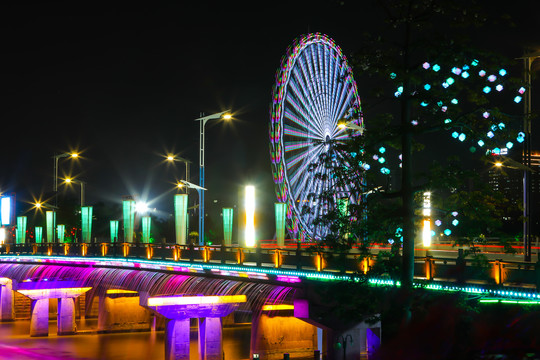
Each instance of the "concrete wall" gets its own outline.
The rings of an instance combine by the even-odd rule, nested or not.
[[[314,326],[292,316],[270,316],[263,313],[258,317],[254,317],[252,324],[252,341],[251,348],[252,354],[259,354],[260,360],[266,360],[283,359],[283,354],[288,353],[291,359],[302,357],[313,357],[314,352],[317,348],[317,327]]]
[[[30,319],[31,315],[31,300],[25,296],[13,290],[14,300],[15,319]]]
[[[99,302],[98,332],[112,332],[135,331],[151,331],[152,319],[150,310],[144,308],[139,305],[139,296],[117,296],[113,297],[107,296],[100,296]]]

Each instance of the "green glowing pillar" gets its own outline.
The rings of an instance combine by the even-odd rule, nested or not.
[[[231,246],[232,244],[232,240],[233,218],[233,208],[223,208],[223,215],[224,237],[224,246]]]
[[[149,216],[145,216],[141,218],[142,222],[142,237],[143,243],[147,243],[146,244],[150,243],[151,225],[151,217]]]
[[[342,216],[347,216],[348,214],[348,206],[349,200],[346,198],[342,198],[337,200],[337,207],[339,211]]]
[[[61,225],[57,225],[57,234],[58,242],[60,243],[64,243],[65,237],[65,225],[63,225],[59,224]]]
[[[43,227],[39,226],[36,226],[35,229],[35,243],[37,244],[41,244],[43,240]]]
[[[17,221],[16,236],[16,244],[24,244],[26,239],[27,218],[26,216],[20,216],[15,220]]]
[[[176,244],[182,245],[186,245],[187,241],[187,225],[188,219],[187,215],[188,201],[188,194],[176,194],[174,198],[175,220]]]
[[[91,242],[92,220],[93,212],[93,208],[91,207],[81,207],[82,225],[81,224],[82,234],[82,242],[86,243],[90,243]]]
[[[124,242],[133,243],[134,229],[135,215],[136,207],[135,200],[130,199],[128,200],[123,200],[123,213],[124,235]]]
[[[110,223],[110,233],[111,243],[114,243],[118,241],[118,235],[119,225],[119,221],[117,220],[111,220]]]
[[[56,215],[55,211],[46,211],[46,220],[47,242],[52,243],[56,241],[55,232]]]
[[[283,247],[285,243],[285,225],[287,209],[287,203],[275,203],[275,209],[276,231],[276,238],[278,247]]]

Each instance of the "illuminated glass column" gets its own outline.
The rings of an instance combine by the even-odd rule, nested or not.
[[[65,225],[57,225],[57,236],[59,243],[64,243],[65,237]]]
[[[43,228],[40,226],[36,226],[35,229],[35,243],[37,244],[41,244],[43,240]]]
[[[431,210],[431,192],[424,192],[423,197],[423,214],[424,218],[423,223],[422,238],[424,247],[429,247],[431,244],[431,228],[430,224]]]
[[[223,208],[222,211],[223,216],[224,236],[224,246],[231,246],[232,244],[232,240],[233,218],[233,208]]]
[[[341,199],[337,199],[337,206],[340,213],[340,215],[344,216],[348,215],[348,206],[349,200],[346,198],[339,198]]]
[[[2,196],[0,199],[0,213],[1,225],[11,225],[14,220],[14,203],[15,203],[14,199],[14,195],[10,196]]]
[[[278,247],[284,247],[285,231],[285,224],[287,208],[287,203],[275,203],[275,208],[276,230],[276,241]]]
[[[255,192],[255,186],[245,186],[245,212],[246,216],[245,239],[245,247],[254,247],[255,245]]]
[[[188,204],[188,194],[176,194],[174,197],[175,223],[176,244],[181,245],[186,245],[187,241],[187,228],[188,218],[187,214]]]
[[[147,244],[150,243],[151,225],[151,217],[149,216],[145,216],[141,218],[142,222],[142,241]]]
[[[55,231],[56,215],[55,211],[46,211],[46,218],[47,242],[51,243],[55,242],[56,238],[55,235]]]
[[[134,228],[135,216],[136,207],[135,200],[129,199],[127,200],[123,200],[123,211],[124,233],[124,242],[129,243],[133,243]]]
[[[81,227],[82,231],[82,242],[86,243],[90,243],[91,242],[92,220],[93,212],[93,208],[91,207],[81,207],[82,225]]]
[[[17,219],[16,240],[16,244],[24,244],[26,239],[27,218],[26,216],[18,216]]]
[[[111,220],[110,223],[110,231],[111,243],[114,243],[118,241],[118,235],[119,225],[119,221],[117,220]]]
[[[348,217],[349,215],[348,206],[349,202],[348,198],[339,198],[341,199],[337,199],[337,210],[339,211],[339,215],[343,217]],[[344,238],[347,239],[349,234],[346,231],[343,235]]]

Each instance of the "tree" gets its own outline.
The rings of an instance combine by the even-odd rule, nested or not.
[[[478,184],[476,188],[470,188],[476,175],[465,170],[471,158],[487,161],[491,155],[500,155],[503,148],[510,149],[523,140],[523,135],[512,124],[520,124],[520,116],[509,115],[522,110],[514,104],[519,102],[526,89],[509,75],[502,56],[475,47],[466,33],[485,23],[486,19],[473,2],[422,0],[388,1],[375,1],[384,11],[386,18],[383,29],[367,34],[362,47],[354,58],[356,78],[367,78],[357,82],[373,87],[371,98],[363,97],[363,116],[367,125],[363,136],[352,136],[349,142],[335,145],[347,160],[342,167],[335,167],[335,176],[346,181],[363,175],[363,181],[354,189],[364,201],[349,205],[345,213],[336,207],[317,221],[331,224],[331,233],[325,240],[331,247],[343,249],[358,241],[367,250],[372,241],[390,239],[398,249],[402,240],[401,288],[406,292],[412,288],[414,265],[414,248],[423,192],[428,191],[435,192],[445,200],[440,202],[438,210],[454,223],[453,214],[458,213],[479,225],[474,229],[476,237],[494,227],[500,199]],[[397,189],[391,188],[389,178],[395,172],[401,180]],[[444,159],[444,154],[464,153],[467,159]],[[391,154],[399,165],[398,171],[391,171]],[[470,145],[464,149],[450,145],[452,141]],[[405,304],[405,313],[410,313],[410,304]]]

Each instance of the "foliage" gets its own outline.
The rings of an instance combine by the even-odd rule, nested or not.
[[[474,242],[482,238],[501,235],[502,215],[509,205],[501,195],[491,191],[481,179],[477,170],[482,162],[487,163],[504,148],[511,149],[523,139],[518,128],[521,112],[520,97],[526,89],[501,64],[511,63],[500,55],[475,47],[469,36],[471,27],[483,25],[487,21],[473,1],[385,1],[375,1],[385,11],[386,19],[381,29],[374,29],[361,40],[363,45],[353,59],[358,83],[372,89],[370,96],[363,96],[363,119],[346,119],[366,122],[363,137],[353,133],[347,142],[335,144],[332,149],[344,158],[343,166],[334,166],[334,176],[348,183],[355,182],[356,186],[351,188],[351,198],[362,199],[359,203],[349,203],[345,212],[335,204],[333,209],[316,221],[330,226],[331,231],[323,243],[342,252],[358,242],[362,252],[367,252],[373,242],[396,244],[403,242],[403,280],[407,288],[412,282],[412,260],[417,229],[421,220],[422,195],[426,190],[432,193],[434,211],[449,232],[444,235],[454,240],[466,238]],[[382,256],[394,259],[391,252]],[[394,183],[394,175],[399,179],[399,184]],[[330,198],[329,194],[323,194],[322,199]]]

